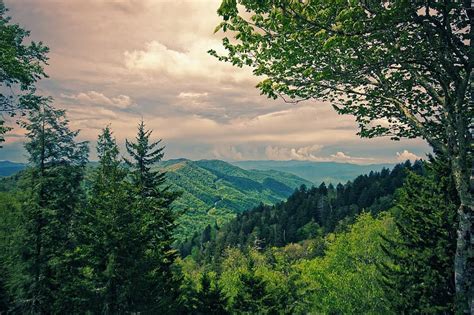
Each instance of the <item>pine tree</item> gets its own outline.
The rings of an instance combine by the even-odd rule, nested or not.
[[[225,310],[226,300],[218,285],[217,280],[211,282],[211,278],[208,273],[204,273],[202,277],[200,282],[201,286],[200,290],[195,294],[196,309],[189,313],[196,314],[204,315],[211,314],[225,314],[229,313]]]
[[[169,186],[165,186],[165,173],[152,170],[153,165],[160,161],[163,157],[164,148],[159,145],[161,141],[150,142],[151,131],[146,129],[142,120],[138,127],[136,142],[126,141],[126,149],[132,160],[125,160],[131,171],[131,181],[135,195],[133,206],[135,212],[141,219],[141,235],[143,255],[137,259],[141,259],[141,271],[148,281],[142,287],[136,289],[143,293],[143,305],[153,305],[153,308],[146,310],[164,313],[173,313],[174,302],[178,296],[179,280],[173,271],[173,264],[177,256],[177,251],[173,249],[172,245],[174,241],[173,231],[177,214],[173,211],[171,204],[179,195],[170,191]]]
[[[132,160],[125,159],[126,164],[131,168],[131,174],[132,182],[141,196],[144,197],[151,197],[160,199],[164,198],[164,193],[165,191],[162,186],[165,181],[165,173],[152,171],[151,167],[162,159],[164,155],[164,147],[159,146],[162,140],[150,143],[151,130],[146,130],[144,122],[142,120],[138,127],[138,131],[135,143],[126,140],[126,146],[127,152],[130,156]]]
[[[383,249],[393,262],[380,267],[383,274],[383,286],[387,293],[389,302],[397,313],[454,313],[454,299],[455,295],[454,278],[454,256],[456,249],[456,210],[459,204],[448,169],[444,163],[439,161],[428,164],[429,172],[425,177],[410,173],[403,187],[397,193],[397,204],[393,211],[395,222],[399,231],[399,236],[395,239],[387,239]]]
[[[29,120],[25,125],[28,141],[24,146],[29,154],[30,167],[25,180],[26,198],[22,205],[22,235],[18,250],[19,261],[16,267],[18,272],[12,280],[12,289],[15,293],[16,311],[27,313],[57,313],[74,311],[75,265],[71,254],[76,246],[76,223],[78,209],[82,195],[81,183],[88,154],[87,142],[76,142],[77,131],[70,131],[64,110],[57,110],[46,104],[41,104],[40,109],[30,114]]]
[[[141,255],[140,221],[134,213],[131,204],[133,200],[130,185],[126,180],[127,172],[121,165],[118,146],[108,125],[98,137],[97,150],[99,165],[94,172],[87,213],[84,226],[82,253],[84,257],[84,274],[89,274],[86,278],[86,289],[89,293],[86,298],[89,302],[86,308],[95,313],[122,313],[134,310],[133,304],[136,300],[139,293],[135,289],[134,284],[140,282],[140,273],[136,258]]]

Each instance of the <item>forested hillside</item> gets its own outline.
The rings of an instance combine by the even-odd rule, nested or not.
[[[0,177],[3,177],[12,175],[16,173],[25,168],[25,164],[21,163],[16,163],[8,161],[0,161]]]
[[[180,159],[160,162],[153,167],[157,172],[166,172],[168,183],[173,190],[183,194],[174,203],[174,209],[182,214],[178,220],[179,224],[176,230],[176,237],[180,241],[190,237],[196,232],[201,231],[209,224],[223,225],[239,213],[252,208],[260,203],[271,204],[284,200],[297,188],[304,184],[311,187],[312,183],[289,173],[274,171],[247,171],[220,160],[207,160],[193,161],[185,159]],[[0,190],[11,190],[16,188],[20,173],[15,176],[0,179]],[[11,163],[4,163],[5,169],[0,164],[0,170],[7,174],[24,169],[27,164]],[[87,167],[85,185],[90,187],[91,175],[99,164],[89,162]]]
[[[280,247],[290,243],[294,243],[333,232],[337,228],[342,229],[353,222],[362,211],[369,212],[375,215],[392,207],[395,191],[402,186],[409,170],[419,174],[423,173],[422,165],[419,161],[412,165],[408,160],[405,164],[397,164],[392,170],[384,169],[379,172],[371,172],[367,175],[361,175],[344,184],[326,186],[324,183],[317,187],[302,186],[291,195],[288,200],[274,205],[268,205],[262,204],[248,211],[238,214],[236,218],[225,225],[211,224],[204,229],[202,233],[197,234],[181,246],[182,256],[190,255],[193,249],[201,251],[207,260],[220,256],[223,250],[228,247],[241,247],[256,246],[263,249],[274,246]]]
[[[238,214],[255,206],[260,203],[273,204],[285,199],[298,187],[304,184],[311,186],[310,182],[291,174],[274,171],[246,171],[223,161],[215,160],[192,161],[183,159],[166,161],[157,165],[157,169],[167,172],[168,183],[172,185],[172,189],[183,193],[174,204],[176,210],[182,212],[176,232],[179,242],[188,238],[198,231],[202,231],[207,225],[223,225]]]
[[[398,164],[391,172],[387,169],[358,177],[353,181],[336,187],[321,185],[317,188],[302,187],[285,201],[271,207],[262,205],[241,214],[224,227],[208,226],[202,233],[181,247],[183,259],[179,262],[184,273],[185,304],[192,305],[197,313],[205,313],[217,309],[222,313],[305,314],[309,313],[346,314],[452,313],[454,305],[453,269],[456,232],[454,210],[458,202],[452,190],[452,180],[447,176],[444,164],[436,161],[432,163]]]

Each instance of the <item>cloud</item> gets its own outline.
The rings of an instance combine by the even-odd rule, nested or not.
[[[147,8],[148,4],[149,1],[145,0],[94,0],[101,4],[105,5],[123,12],[128,14],[132,14],[141,12],[145,9]]]
[[[399,162],[403,162],[407,160],[413,161],[422,159],[421,157],[415,154],[408,151],[409,150],[404,150],[402,153],[398,152],[396,153],[397,157],[397,159]]]
[[[139,73],[152,78],[156,76],[165,76],[182,79],[185,78],[200,78],[208,80],[216,80],[229,79],[238,81],[249,80],[255,80],[252,76],[250,69],[241,69],[235,68],[228,64],[220,62],[206,52],[210,49],[217,49],[222,50],[220,42],[216,40],[206,39],[202,39],[199,41],[190,42],[186,49],[181,51],[167,46],[158,40],[153,40],[145,44],[145,48],[130,51],[126,50],[124,53],[124,63],[127,69],[135,73]]]
[[[356,157],[350,156],[341,151],[328,155],[324,155],[320,152],[324,147],[318,144],[309,146],[297,148],[272,146],[267,146],[265,149],[265,157],[270,160],[299,160],[303,161],[326,162],[343,162],[359,164],[366,164],[378,162],[376,159],[368,157]]]
[[[323,146],[316,144],[312,145],[298,148],[281,147],[269,145],[265,148],[265,156],[270,160],[317,160],[317,157],[312,153],[319,151]]]
[[[219,146],[214,148],[212,152],[213,156],[218,159],[231,160],[243,160],[244,158],[243,154],[237,150],[238,149],[234,146],[229,145],[227,146]]]
[[[77,94],[68,95],[64,94],[61,94],[62,97],[66,99],[77,101],[82,104],[103,106],[120,109],[124,109],[132,107],[136,105],[130,97],[126,95],[119,95],[115,97],[108,97],[101,93],[94,91],[90,91],[86,92],[81,92]]]
[[[406,149],[420,155],[430,149],[421,139],[392,142],[387,139],[361,139],[356,135],[357,125],[352,116],[338,116],[327,102],[308,101],[297,105],[287,104],[280,100],[269,100],[254,87],[258,79],[247,69],[240,69],[219,61],[206,53],[210,48],[222,52],[221,33],[214,34],[213,30],[220,20],[216,12],[222,0],[70,0],[66,1],[48,0],[4,0],[14,21],[32,31],[30,39],[45,42],[51,49],[49,64],[46,70],[50,78],[39,81],[38,92],[54,97],[56,106],[66,109],[73,128],[80,128],[82,139],[95,141],[99,129],[110,123],[119,141],[135,136],[137,122],[143,117],[148,127],[167,143],[167,157],[246,159],[300,159],[350,161],[366,163],[365,155],[377,161],[396,161],[395,153]],[[14,137],[12,133],[2,154],[22,137]],[[383,126],[388,122],[380,121]]]
[[[189,99],[193,99],[207,97],[209,94],[206,92],[202,93],[184,92],[180,92],[180,95],[179,93],[178,98]]]

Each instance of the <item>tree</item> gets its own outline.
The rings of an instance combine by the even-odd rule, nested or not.
[[[141,230],[141,245],[144,249],[141,268],[148,281],[144,298],[155,302],[150,304],[155,306],[154,311],[158,310],[164,313],[173,313],[174,302],[178,296],[179,281],[173,271],[173,264],[177,256],[177,251],[172,248],[174,237],[173,233],[177,214],[173,211],[171,203],[180,195],[169,190],[169,186],[164,186],[166,173],[152,170],[153,165],[160,161],[164,157],[163,148],[159,146],[161,140],[154,142],[150,142],[151,131],[145,129],[145,125],[142,120],[138,127],[136,142],[126,141],[126,149],[132,160],[124,159],[131,170],[131,182],[135,198],[133,202],[133,209],[141,218],[140,224]]]
[[[427,176],[419,176],[411,172],[403,187],[398,191],[396,207],[392,210],[394,219],[398,232],[397,237],[388,238],[382,247],[392,261],[381,268],[384,277],[383,286],[387,294],[389,302],[397,313],[453,313],[455,292],[454,277],[454,255],[456,248],[456,209],[458,201],[449,172],[443,163],[435,161],[428,166],[431,170]]]
[[[84,309],[97,313],[121,313],[135,310],[134,305],[141,300],[142,292],[137,289],[143,281],[144,276],[139,268],[141,250],[140,221],[134,213],[131,205],[133,198],[130,184],[126,181],[127,171],[122,167],[117,144],[108,125],[98,137],[97,146],[97,153],[99,160],[99,165],[94,172],[87,210],[82,226],[84,230],[80,252],[84,262],[82,270],[85,277],[85,290],[88,294],[85,298],[88,302]]]
[[[3,114],[13,117],[18,111],[34,109],[37,109],[39,104],[44,98],[35,94],[35,85],[38,80],[46,76],[43,70],[43,66],[46,65],[47,59],[48,48],[41,43],[32,42],[25,44],[24,42],[30,33],[16,24],[11,24],[11,18],[6,16],[7,10],[2,0],[0,0],[0,86],[3,90],[0,93],[0,143],[4,141],[4,134],[12,128],[5,125]]]
[[[42,104],[38,111],[30,112],[29,121],[25,125],[28,141],[24,146],[29,154],[30,167],[25,180],[26,197],[21,206],[21,222],[22,234],[20,238],[17,255],[19,259],[15,267],[18,271],[12,282],[12,290],[15,294],[16,311],[28,313],[49,313],[74,312],[74,302],[75,282],[73,277],[76,273],[72,259],[72,253],[76,246],[76,229],[77,213],[82,194],[81,181],[84,174],[84,168],[87,161],[88,149],[86,142],[76,142],[77,131],[70,131],[64,110],[55,110],[47,104]]]
[[[362,213],[346,232],[328,235],[325,255],[311,260],[304,260],[293,267],[300,272],[300,280],[298,290],[298,296],[301,303],[309,305],[309,310],[304,313],[341,314],[393,314],[386,300],[384,292],[377,281],[380,277],[380,272],[377,265],[389,261],[384,252],[380,250],[380,246],[383,241],[381,236],[394,237],[394,228],[393,219],[386,213],[375,220],[369,213]]]
[[[21,225],[20,201],[16,193],[12,193],[0,192],[0,216],[3,220],[0,220],[0,309],[5,310],[9,310],[12,304],[12,293],[9,289],[9,285],[14,276],[15,267],[16,249],[19,236],[21,230],[17,227]]]
[[[197,307],[193,314],[227,314],[226,309],[225,311],[226,302],[225,298],[221,292],[216,279],[213,282],[209,274],[210,273],[203,273],[200,283],[200,289],[196,295]]]
[[[232,32],[234,39],[224,38],[222,43],[229,53],[219,57],[215,51],[209,51],[220,59],[241,67],[245,65],[253,67],[255,75],[267,77],[257,85],[264,95],[275,98],[279,96],[294,102],[313,98],[329,101],[339,113],[355,115],[360,128],[360,135],[364,137],[389,136],[393,139],[422,137],[431,145],[436,155],[442,156],[448,160],[461,204],[458,209],[458,232],[455,268],[459,312],[467,312],[474,307],[474,285],[469,279],[474,272],[473,241],[473,198],[469,180],[472,160],[470,127],[474,113],[474,40],[474,4],[470,1],[412,1],[398,0],[376,1],[355,0],[351,1],[235,0],[223,0],[218,12],[224,21],[215,29]]]

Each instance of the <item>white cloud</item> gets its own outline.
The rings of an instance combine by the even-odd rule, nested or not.
[[[145,48],[130,51],[126,50],[124,53],[124,64],[129,71],[143,74],[149,77],[171,77],[177,79],[188,79],[193,78],[210,79],[214,81],[224,79],[232,79],[237,81],[250,80],[254,80],[250,69],[239,69],[218,61],[206,52],[210,49],[222,50],[222,46],[218,40],[214,39],[202,39],[190,43],[184,51],[172,49],[156,39],[145,44]]]
[[[38,83],[38,90],[55,98],[57,106],[66,109],[73,128],[81,128],[81,136],[95,142],[99,129],[110,123],[120,141],[135,134],[137,121],[143,116],[148,126],[167,142],[175,157],[210,158],[218,156],[229,159],[261,159],[271,155],[275,159],[304,159],[366,162],[360,156],[370,156],[380,161],[394,162],[397,158],[393,153],[408,148],[419,154],[430,149],[421,139],[393,142],[385,138],[368,140],[357,137],[357,125],[352,116],[338,116],[329,104],[311,101],[294,105],[285,104],[282,100],[268,100],[255,89],[256,78],[251,74],[250,69],[240,69],[221,62],[206,53],[210,48],[222,53],[222,33],[214,34],[213,29],[222,20],[215,12],[223,0],[70,0],[66,1],[46,0],[5,0],[15,21],[33,31],[31,40],[44,41],[50,48],[50,64],[46,70],[50,77]],[[20,139],[11,137],[7,141],[14,142]],[[387,121],[379,121],[380,125],[387,125]]]
[[[237,150],[235,146],[229,146],[231,145],[227,146],[218,146],[213,149],[212,153],[214,157],[218,159],[233,160],[243,160],[244,158],[243,154]]]
[[[189,99],[201,98],[206,97],[209,95],[207,92],[202,93],[186,92],[180,92],[178,96],[178,98]]]
[[[315,160],[319,159],[312,153],[319,151],[324,147],[321,145],[316,144],[312,145],[303,147],[295,148],[282,147],[269,145],[265,148],[265,155],[267,159],[274,160]]]
[[[343,152],[339,151],[334,154],[330,155],[330,158],[334,161],[351,163],[360,164],[364,164],[380,162],[373,158],[369,157],[357,157],[351,156]]]
[[[396,153],[397,157],[397,159],[399,162],[403,162],[407,160],[413,161],[421,159],[421,157],[416,155],[417,154],[412,153],[407,150],[402,151],[404,152],[398,152]]]
[[[343,152],[337,152],[328,156],[321,155],[319,152],[324,147],[320,145],[315,145],[297,148],[282,147],[269,145],[265,149],[265,157],[270,160],[300,160],[307,161],[326,162],[331,161],[340,162],[344,162],[360,164],[374,163],[375,159],[371,158],[361,157],[353,157],[348,155]]]
[[[119,95],[115,97],[108,97],[101,93],[94,91],[90,91],[86,92],[82,92],[75,94],[71,95],[61,94],[63,98],[77,101],[82,104],[89,105],[94,105],[105,106],[113,108],[122,109],[128,108],[136,105],[130,97],[126,95]]]
[[[339,152],[341,151],[337,152],[336,154],[332,154],[331,157],[337,160],[348,160],[352,159],[352,157],[347,155],[343,152]]]

